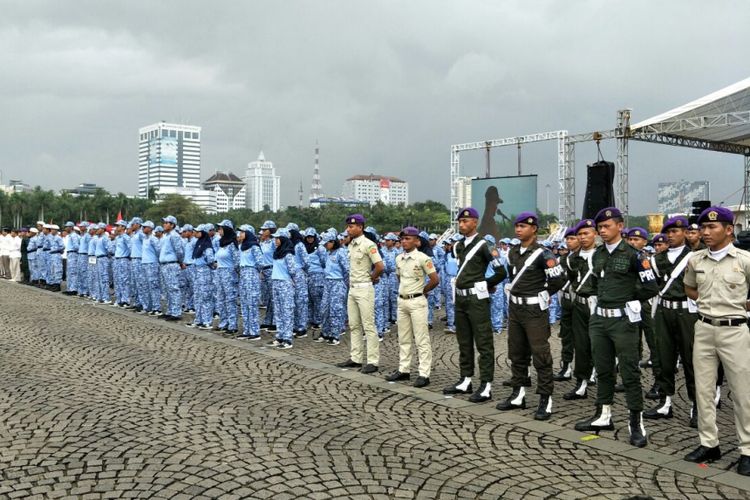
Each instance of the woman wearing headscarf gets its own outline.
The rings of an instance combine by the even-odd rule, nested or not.
[[[215,329],[224,331],[231,334],[237,333],[237,320],[238,270],[240,257],[233,224],[230,220],[224,220],[218,225],[220,235],[219,248],[215,255],[217,264],[215,282],[217,286],[216,295],[216,307],[219,313],[220,323]]]
[[[273,265],[271,277],[273,300],[277,331],[275,340],[268,345],[285,350],[291,348],[293,341],[293,325],[295,304],[294,299],[294,278],[299,271],[296,263],[294,247],[290,238],[290,232],[285,228],[280,228],[273,235],[276,248],[273,255]]]
[[[378,334],[379,341],[384,341],[384,335],[390,331],[387,312],[388,302],[388,278],[380,280],[374,284],[375,298],[375,324]],[[384,268],[388,265],[384,258],[383,250],[380,246],[378,233],[374,227],[369,226],[364,229],[364,236],[373,242],[377,247],[381,257],[384,261]]]
[[[194,275],[194,295],[195,317],[192,323],[186,325],[190,327],[197,327],[203,330],[209,330],[213,321],[213,273],[212,268],[215,258],[211,237],[205,224],[197,226],[195,233],[195,243],[192,250],[192,255]]]
[[[241,339],[256,340],[260,338],[259,314],[260,294],[260,271],[263,264],[263,257],[254,228],[250,225],[244,225],[239,228],[238,237],[240,244],[240,263],[239,286],[240,306],[243,323],[243,333],[237,337]]]
[[[293,331],[295,338],[302,338],[307,336],[307,330],[309,314],[308,305],[309,301],[307,279],[308,259],[308,255],[303,236],[300,232],[298,224],[290,223],[287,226],[294,249],[295,262],[297,266],[297,272],[294,278],[294,299],[295,303]]]
[[[336,235],[332,233],[323,233],[321,242],[327,253],[325,268],[325,284],[321,307],[322,315],[322,323],[321,334],[315,341],[320,343],[325,342],[330,345],[338,345],[340,341],[340,335],[344,331],[346,322],[346,309],[349,273],[349,260]]]
[[[322,302],[325,285],[325,264],[327,257],[326,250],[320,242],[320,239],[315,228],[311,227],[306,229],[305,234],[305,245],[308,256],[308,301],[309,321],[313,329],[320,329],[322,322]]]

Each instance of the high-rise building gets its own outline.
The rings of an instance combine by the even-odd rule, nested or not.
[[[139,183],[138,194],[142,197],[147,197],[151,188],[161,189],[166,187],[193,190],[200,189],[201,142],[201,127],[167,123],[162,121],[139,129]]]
[[[264,207],[268,207],[272,211],[278,211],[280,207],[280,176],[277,176],[272,162],[266,160],[262,150],[256,161],[250,162],[246,171],[245,179],[246,187],[246,207],[256,212],[264,211]]]
[[[316,142],[314,157],[314,171],[312,181],[311,189],[309,198],[311,203],[313,199],[317,199],[322,197],[322,190],[320,174],[319,163],[319,147],[317,141]]]
[[[217,172],[203,183],[203,189],[212,193],[213,211],[220,213],[226,212],[230,210],[246,208],[246,186],[244,181],[232,173]]]
[[[369,175],[358,175],[348,178],[345,182],[343,188],[343,197],[360,201],[365,201],[371,204],[381,202],[387,205],[408,205],[408,183],[396,177],[384,176],[371,174]]]
[[[471,206],[472,202],[472,185],[471,181],[476,177],[458,177],[456,181],[457,196],[458,210],[461,208]]]

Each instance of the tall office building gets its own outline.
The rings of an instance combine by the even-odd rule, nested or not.
[[[266,160],[262,150],[256,161],[250,162],[246,171],[245,179],[246,187],[246,207],[256,212],[263,211],[266,206],[272,211],[278,211],[280,207],[280,176],[277,176],[272,162]]]
[[[381,202],[387,205],[408,205],[408,183],[396,177],[384,176],[371,174],[369,175],[358,175],[348,178],[345,182],[342,191],[345,198],[361,201],[365,201],[371,204]]]
[[[151,188],[183,188],[187,191],[200,189],[201,143],[201,127],[167,123],[162,121],[139,129],[139,184],[138,195],[146,198]]]

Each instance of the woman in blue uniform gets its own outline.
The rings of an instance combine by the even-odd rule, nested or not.
[[[260,294],[260,270],[262,266],[263,256],[253,227],[249,225],[244,225],[239,228],[238,238],[240,242],[240,262],[239,289],[241,313],[243,322],[243,333],[237,337],[241,339],[256,340],[260,338],[259,314]]]
[[[280,228],[273,235],[276,248],[273,255],[273,265],[271,277],[273,300],[277,331],[275,340],[268,345],[282,349],[288,349],[292,347],[293,337],[293,323],[295,306],[294,301],[294,278],[298,272],[294,252],[294,246],[291,241],[289,231],[285,228]]]
[[[217,287],[216,294],[216,307],[219,313],[220,320],[216,329],[225,331],[229,333],[237,333],[237,324],[238,268],[240,259],[236,236],[232,221],[224,220],[218,225],[220,234],[219,247],[215,257],[217,263],[215,281]]]
[[[294,278],[294,299],[295,303],[293,331],[295,338],[303,338],[307,336],[308,313],[308,303],[309,301],[307,280],[308,256],[307,250],[304,243],[304,239],[297,224],[293,223],[288,223],[287,228],[290,234],[290,239],[294,247],[295,262],[297,267],[297,272]]]
[[[309,314],[308,319],[313,329],[320,329],[322,322],[322,303],[325,284],[325,264],[327,255],[325,249],[320,244],[320,240],[315,229],[311,227],[305,231],[305,247],[308,254],[308,271],[307,275],[308,287],[308,308]]]
[[[186,326],[196,326],[201,329],[206,330],[210,330],[213,319],[213,311],[212,288],[213,275],[212,267],[214,263],[214,253],[212,241],[207,229],[206,225],[199,225],[196,229],[195,235],[196,239],[192,252],[193,265],[194,271],[194,295],[195,317],[193,322]]]
[[[325,284],[322,305],[322,327],[321,334],[315,342],[325,342],[331,345],[338,345],[340,341],[340,335],[344,331],[346,322],[346,308],[348,288],[349,266],[349,260],[345,250],[341,245],[337,236],[331,233],[324,233],[321,241],[327,252],[327,257],[325,267]]]

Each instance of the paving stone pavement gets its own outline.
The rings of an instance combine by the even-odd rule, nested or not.
[[[455,338],[434,331],[435,368],[429,390],[384,382],[381,374],[376,377],[335,368],[330,363],[347,358],[348,342],[332,347],[313,343],[311,338],[297,340],[292,350],[278,351],[111,308],[2,281],[0,295],[0,498],[627,498],[639,495],[660,498],[750,498],[750,481],[729,471],[737,459],[730,399],[725,396],[720,414],[723,446],[728,456],[706,469],[679,459],[697,444],[695,431],[688,428],[683,386],[674,420],[647,424],[652,442],[642,451],[628,446],[624,412],[619,404],[618,431],[596,438],[572,431],[572,421],[590,415],[593,402],[574,403],[555,398],[555,416],[548,423],[530,420],[531,410],[500,414],[492,404],[473,405],[462,398],[446,398],[438,392],[458,374]],[[394,331],[382,345],[381,369],[385,372],[396,368],[397,345]],[[510,373],[505,364],[505,337],[496,338],[498,365],[495,402],[504,394],[498,383]]]

